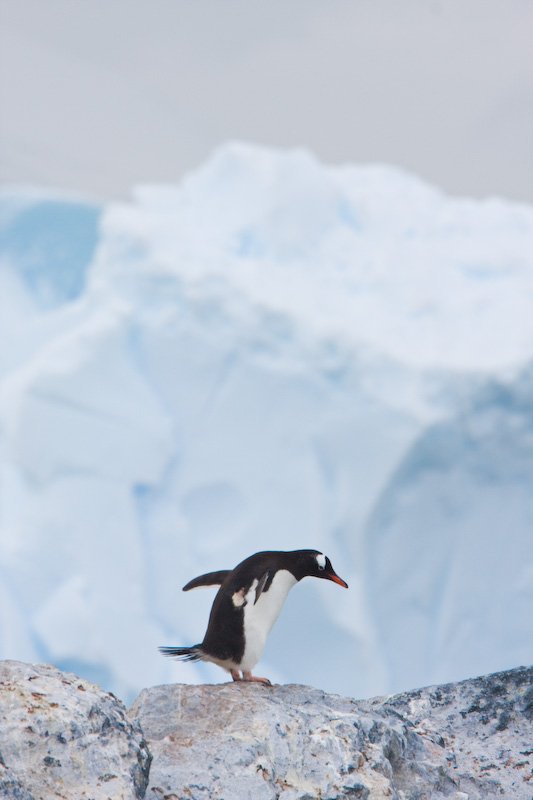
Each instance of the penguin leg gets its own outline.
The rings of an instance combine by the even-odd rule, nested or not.
[[[263,683],[270,686],[272,685],[269,679],[260,677],[253,676],[251,671],[247,672],[243,671],[243,676],[242,680],[246,681],[257,682]]]
[[[233,681],[238,681],[242,680],[239,670],[232,669],[230,672]]]

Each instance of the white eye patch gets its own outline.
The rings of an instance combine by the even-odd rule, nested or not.
[[[319,569],[321,570],[325,569],[326,563],[326,556],[323,554],[317,554],[316,559],[318,566]]]

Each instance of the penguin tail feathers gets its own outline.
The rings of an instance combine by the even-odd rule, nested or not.
[[[169,657],[173,657],[183,661],[197,661],[204,660],[205,657],[199,644],[191,647],[159,647],[159,652],[163,655]]]

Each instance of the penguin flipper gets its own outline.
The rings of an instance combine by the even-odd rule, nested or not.
[[[260,579],[256,588],[256,596],[254,602],[254,606],[259,599],[259,598],[271,576],[270,570],[267,570]]]
[[[187,591],[198,587],[218,585],[222,584],[226,578],[231,572],[231,570],[221,570],[221,571],[204,574],[192,580],[185,585],[182,590]]]

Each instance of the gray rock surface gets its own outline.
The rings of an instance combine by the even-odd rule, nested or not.
[[[241,683],[212,686],[164,685],[143,691],[128,713],[139,720],[154,756],[146,797],[152,800],[174,800],[178,798],[238,800],[340,800],[346,798],[414,800],[488,800],[501,797],[533,800],[533,668],[521,668],[469,681],[365,701],[350,700],[304,686],[267,686]]]
[[[139,800],[145,795],[150,763],[150,755],[138,723],[129,720],[122,703],[98,687],[49,665],[29,665],[12,661],[0,662],[0,798],[14,800]]]
[[[533,800],[533,668],[521,668],[455,684],[423,689],[384,698],[356,701],[303,686],[273,686],[241,683],[210,686],[170,685],[144,690],[127,714],[120,701],[95,686],[51,666],[0,662],[0,800],[249,800],[340,800],[358,798],[373,800],[490,800],[501,797]]]
[[[14,774],[1,763],[0,764],[0,796],[1,800],[35,800],[34,795],[27,791]]]

